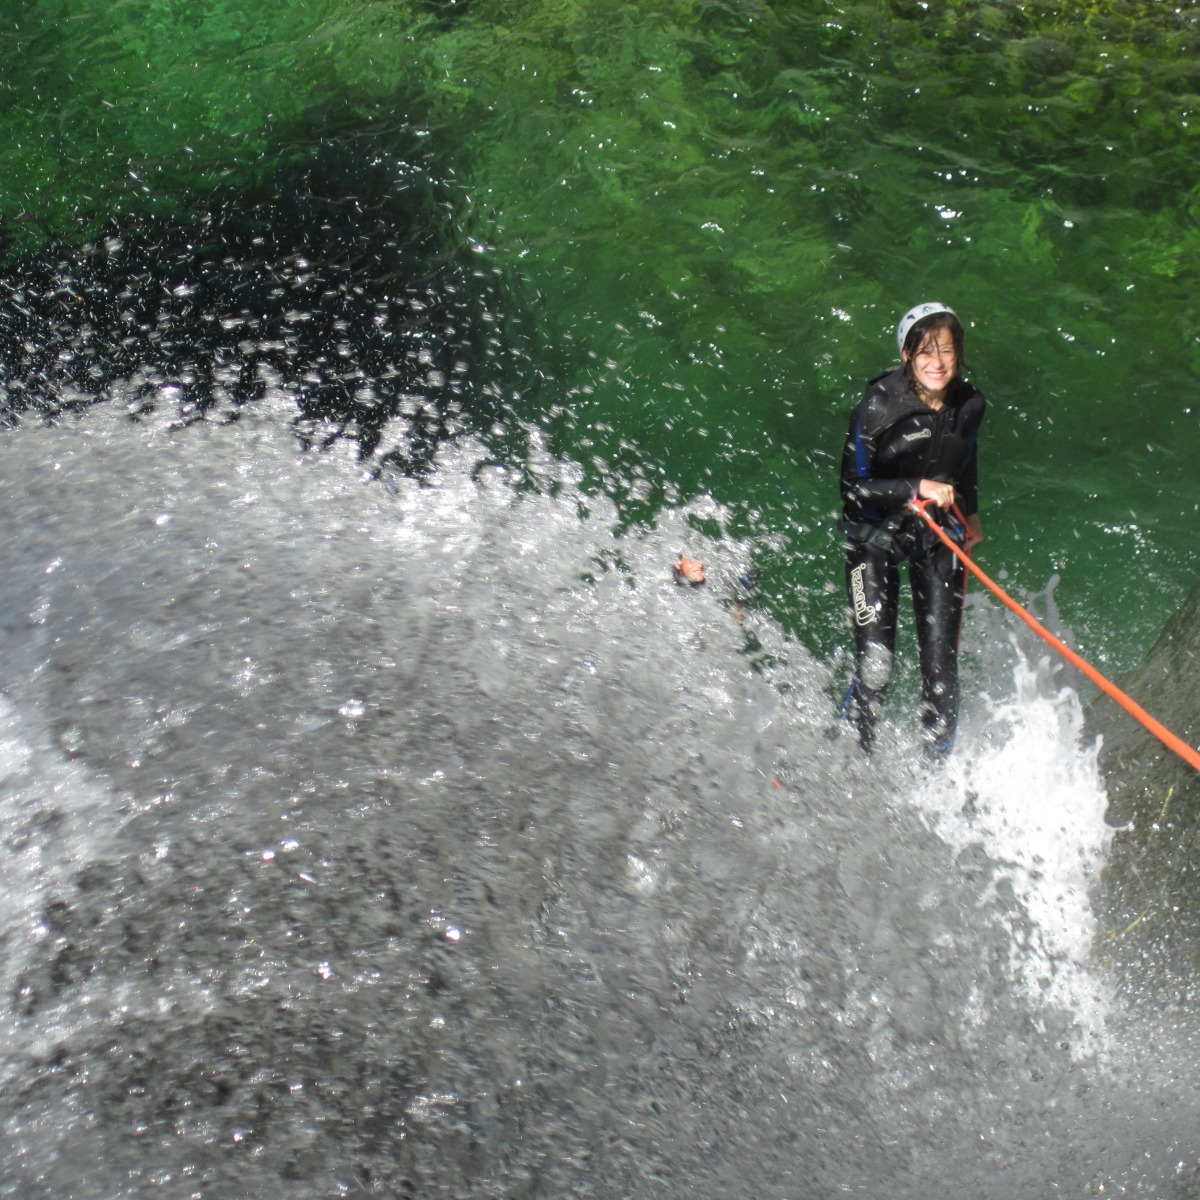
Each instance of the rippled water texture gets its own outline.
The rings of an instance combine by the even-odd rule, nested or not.
[[[0,1195],[26,1200],[256,1197],[896,1197],[1200,1197],[1194,972],[1149,974],[1146,961],[1195,962],[1150,913],[1111,927],[1103,867],[1129,833],[1113,831],[1076,680],[984,595],[969,597],[960,750],[940,774],[915,767],[910,654],[870,763],[835,719],[847,672],[832,478],[848,411],[866,377],[889,363],[895,314],[932,294],[966,317],[971,371],[986,394],[983,563],[1108,671],[1134,663],[1194,581],[1197,333],[1195,328],[1197,28],[1193,9],[1141,4],[600,4],[358,1],[60,4],[18,0],[0,18],[0,525],[7,556],[0,582]],[[676,584],[670,566],[684,552],[708,564],[704,587]],[[1121,903],[1137,910],[1136,874],[1157,864],[1128,855]]]

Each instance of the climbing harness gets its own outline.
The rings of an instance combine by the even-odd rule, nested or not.
[[[1200,772],[1200,754],[1159,722],[1119,688],[1047,630],[1025,609],[1015,601],[972,562],[968,554],[948,536],[926,510],[931,502],[914,497],[908,503],[909,510],[919,515],[932,530],[955,554],[969,571],[973,574],[1007,607],[1019,616],[1025,623],[1120,705],[1163,743],[1196,770]],[[965,524],[965,519],[954,505],[955,517]]]

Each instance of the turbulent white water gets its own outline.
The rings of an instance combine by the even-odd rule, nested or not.
[[[297,453],[282,418],[265,409],[237,425],[172,432],[100,414],[73,428],[15,430],[3,441],[0,768],[4,918],[0,1195],[18,1197],[684,1197],[895,1197],[1198,1196],[1191,1031],[1174,1027],[1149,1046],[1098,965],[1091,897],[1108,841],[1094,747],[1079,744],[1079,701],[985,602],[975,602],[960,750],[944,772],[923,776],[905,743],[903,705],[877,759],[865,763],[834,717],[838,675],[750,611],[741,625],[729,613],[746,550],[701,536],[688,510],[665,514],[653,530],[616,537],[601,502],[584,519],[569,471],[543,461],[555,489],[522,492],[500,467],[476,471],[470,446],[446,450],[431,485],[365,483],[349,457]],[[709,562],[705,588],[676,587],[669,566],[682,551]]]

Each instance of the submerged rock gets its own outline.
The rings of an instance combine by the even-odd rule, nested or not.
[[[1137,948],[1137,956],[1193,966],[1200,956],[1200,774],[1108,698],[1099,696],[1087,709],[1088,728],[1103,737],[1099,760],[1109,791],[1108,821],[1120,828],[1112,844],[1104,898],[1114,938]],[[1192,747],[1200,743],[1200,583],[1172,617],[1143,661],[1121,680],[1121,687]]]

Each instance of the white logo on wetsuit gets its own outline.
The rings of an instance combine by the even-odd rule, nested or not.
[[[932,429],[927,428],[911,434],[904,435],[904,441],[910,442],[927,439],[932,437],[933,433]]]
[[[868,603],[865,592],[863,577],[865,573],[865,564],[860,564],[851,571],[851,589],[855,620],[858,625],[864,626],[874,622],[878,619],[878,611]]]

